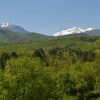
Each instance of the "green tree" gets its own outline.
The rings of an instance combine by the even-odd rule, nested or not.
[[[54,56],[60,53],[62,53],[63,49],[62,51],[62,48],[58,47],[53,47],[55,48],[49,49],[49,53],[50,55],[54,55]]]
[[[25,58],[27,57],[21,57],[23,58],[19,58],[15,59],[15,58],[8,61],[5,69],[4,76],[4,81],[2,85],[3,85],[2,94],[0,94],[0,97],[4,99],[2,100],[51,100],[51,99],[55,100],[59,97],[56,95],[55,88],[55,83],[53,79],[45,69],[44,66],[40,60],[35,58],[35,59],[29,57]]]
[[[0,66],[3,70],[5,67],[5,65],[6,61],[10,59],[10,55],[9,57],[8,53],[2,53],[0,60]]]
[[[16,52],[12,52],[11,55],[11,57],[16,57],[14,58],[18,57],[17,53]]]
[[[33,56],[36,57],[38,57],[43,61],[47,60],[46,59],[46,55],[43,49],[41,48],[38,49],[33,52]]]

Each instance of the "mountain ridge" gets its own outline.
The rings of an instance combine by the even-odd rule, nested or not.
[[[22,42],[33,41],[31,42],[36,41],[40,41],[49,39],[54,38],[55,40],[56,36],[58,38],[70,37],[74,36],[72,37],[81,36],[100,36],[100,29],[89,28],[85,29],[79,27],[75,27],[59,32],[58,32],[52,36],[42,34],[34,32],[29,32],[27,31],[22,27],[21,26],[8,23],[4,23],[0,24],[0,42],[6,42],[4,43],[9,42]],[[20,28],[21,30],[18,29]]]
[[[11,42],[24,42],[33,41],[31,42],[36,41],[40,41],[45,40],[49,38],[51,37],[49,36],[37,33],[32,32],[31,34],[31,32],[27,34],[17,33],[19,32],[14,32],[9,30],[3,29],[1,29],[0,32],[0,42],[6,43]]]
[[[54,34],[52,35],[55,36],[59,36],[66,35],[75,34],[78,33],[76,34],[88,32],[96,29],[92,28],[89,28],[85,29],[78,27],[73,27],[71,28],[70,28],[66,30],[61,31]]]
[[[0,24],[0,29],[4,29],[9,30],[14,32],[25,33],[23,34],[28,33],[30,32],[26,30],[22,27],[18,25],[16,25],[9,23],[4,23]]]

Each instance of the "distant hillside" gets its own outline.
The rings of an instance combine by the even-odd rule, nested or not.
[[[15,32],[8,30],[0,29],[0,42],[5,42],[3,43],[10,42],[20,42],[33,41],[38,41],[50,38],[49,36],[44,35],[37,33],[32,33],[24,34],[16,32]]]
[[[100,29],[94,29],[94,30],[86,32],[84,33],[90,36],[100,36]]]

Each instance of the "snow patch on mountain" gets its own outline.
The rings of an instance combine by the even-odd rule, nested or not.
[[[90,28],[86,29],[86,31],[91,31],[95,29],[93,28]]]
[[[88,31],[92,31],[94,29],[92,28],[85,29],[78,27],[74,27],[66,30],[64,30],[60,32],[55,33],[53,36],[55,36],[68,35],[78,33],[83,33]]]
[[[11,24],[7,23],[3,23],[2,22],[1,27],[7,27]]]

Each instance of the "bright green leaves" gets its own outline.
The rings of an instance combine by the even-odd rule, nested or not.
[[[55,83],[53,79],[51,78],[50,74],[48,74],[44,68],[44,66],[43,64],[39,59],[35,58],[35,59],[28,57],[29,58],[23,57],[22,58],[14,59],[9,60],[6,65],[6,67],[4,72],[5,73],[0,75],[2,76],[3,74],[4,79],[1,80],[1,84],[2,90],[1,88],[2,94],[0,95],[1,99],[3,96],[3,100],[46,100],[52,98],[52,99],[58,97],[56,96],[55,87]],[[0,79],[1,78],[3,77],[0,77]]]

